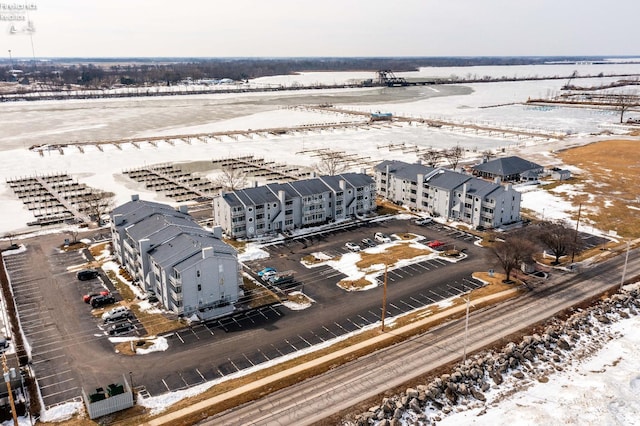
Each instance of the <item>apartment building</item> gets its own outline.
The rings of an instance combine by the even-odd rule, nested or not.
[[[375,181],[369,176],[362,173],[345,173],[333,176],[322,176],[282,184],[274,183],[220,194],[213,199],[213,214],[215,223],[223,229],[226,234],[233,238],[257,238],[265,235],[342,220],[367,214],[375,210]]]
[[[111,229],[114,253],[118,261],[127,271],[137,285],[147,292],[154,292],[164,307],[180,316],[196,317],[202,320],[213,318],[231,312],[240,294],[239,285],[242,281],[236,250],[221,240],[222,234],[220,227],[211,232],[204,229],[193,220],[184,207],[178,210],[163,204],[140,200],[137,196],[133,196],[131,201],[115,208],[111,214]]]
[[[514,190],[511,185],[504,186],[468,175],[441,168],[428,167],[418,163],[412,164],[400,161],[384,161],[374,167],[377,191],[379,195],[391,201],[417,211],[425,211],[435,216],[440,216],[450,220],[458,220],[469,224],[474,227],[493,228],[520,220],[520,193]]]

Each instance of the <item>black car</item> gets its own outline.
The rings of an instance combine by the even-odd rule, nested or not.
[[[132,322],[128,321],[122,321],[124,322],[120,322],[110,325],[108,328],[108,333],[111,335],[115,335],[119,334],[126,333],[134,329],[134,326]]]
[[[95,278],[98,277],[99,273],[97,270],[93,269],[86,269],[84,270],[78,271],[76,275],[77,279],[83,281],[90,280]]]
[[[374,247],[377,245],[374,241],[369,238],[365,238],[361,240],[361,243],[366,247]]]
[[[100,296],[95,296],[91,298],[90,303],[93,308],[96,308],[115,303],[115,298],[111,295],[98,295]]]

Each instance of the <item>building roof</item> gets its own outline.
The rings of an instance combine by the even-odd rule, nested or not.
[[[140,200],[139,199],[128,202],[113,209],[110,216],[112,218],[117,215],[121,215],[124,220],[124,225],[136,223],[156,213],[167,215],[180,216],[185,214],[166,204]]]
[[[385,172],[388,165],[389,169],[389,172],[393,174],[398,178],[414,181],[417,177],[418,174],[426,175],[435,170],[434,168],[417,163],[411,163],[395,160],[386,160],[374,166],[374,170]]]
[[[451,171],[449,170],[441,169],[431,177],[427,181],[429,186],[444,189],[450,191],[456,188],[473,179],[473,177],[460,173]]]
[[[181,270],[195,263],[202,258],[202,250],[206,248],[212,248],[217,255],[226,255],[235,256],[236,252],[232,247],[211,235],[193,235],[185,233],[181,233],[157,247],[149,251],[149,256],[163,269],[175,267],[177,265],[182,264],[181,268],[175,268]],[[193,259],[189,262],[185,263],[188,259]]]
[[[499,158],[473,166],[472,169],[496,176],[509,176],[519,174],[529,170],[542,169],[543,166],[516,156]]]
[[[291,182],[284,185],[289,185],[301,196],[307,196],[331,191],[330,188],[319,178],[312,178]]]

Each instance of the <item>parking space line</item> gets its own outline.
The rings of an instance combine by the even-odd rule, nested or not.
[[[325,342],[325,339],[324,339],[320,336],[316,334],[316,333],[311,330],[310,333],[312,334],[317,338],[321,340],[321,342]]]
[[[255,366],[255,365],[243,352],[242,354],[247,361],[253,366]]]
[[[297,348],[286,339],[284,341],[292,347],[296,351],[299,349]]]
[[[349,318],[346,318],[346,320],[353,324],[355,326],[359,329],[360,329],[363,327],[354,322]]]
[[[398,310],[402,312],[402,308],[401,310],[399,307],[392,303],[389,303],[389,306],[393,307],[393,308]]]
[[[64,355],[61,355],[53,357],[48,357],[44,359],[37,361],[32,361],[32,364],[36,364],[44,362],[50,361],[61,358],[66,357],[66,355],[62,354]],[[37,354],[33,356],[36,356],[40,354]]]
[[[302,340],[309,345],[309,347],[313,346],[314,345],[309,342],[303,337],[298,334],[298,337]]]
[[[416,309],[415,307],[408,303],[403,300],[400,300],[399,302],[407,306],[411,309]]]
[[[215,335],[214,334],[213,330],[210,329],[207,324],[202,324],[204,325],[204,329],[205,328],[209,331],[211,335]]]
[[[282,356],[284,355],[277,347],[272,344],[270,345]]]
[[[433,299],[421,293],[419,293],[420,296],[426,299],[432,303],[433,303],[437,302]]]
[[[161,380],[165,386],[168,392],[172,391],[171,390],[164,379],[162,378]]]
[[[416,264],[414,264],[428,271],[430,270],[430,268],[424,265],[425,262],[421,262]]]
[[[423,302],[420,301],[411,296],[410,295],[410,299],[415,302],[419,304],[419,305],[423,305]]]
[[[240,370],[234,362],[229,358],[228,359],[229,363],[238,371],[240,371]]]
[[[269,319],[267,315],[263,313],[265,312],[262,311],[262,309],[258,309],[258,311],[257,312],[261,314],[265,319]]]
[[[277,314],[278,316],[282,316],[282,314],[280,312],[273,308],[273,306],[269,306],[270,310]]]
[[[365,323],[365,324],[369,324],[372,322],[362,316],[358,314],[357,316],[362,319]]]
[[[38,386],[41,391],[44,389],[54,386],[57,386],[63,383],[69,382],[75,380],[74,378],[70,378],[65,380],[59,381],[57,381],[49,385],[40,386],[42,385],[40,385]]]
[[[420,271],[414,267],[412,266],[414,265],[406,265],[405,267],[410,269],[414,271],[415,272],[421,273],[420,272]]]
[[[175,333],[175,334],[178,339],[184,344],[185,342],[184,341],[178,332]]]
[[[399,277],[399,278],[403,278],[403,276],[392,270],[393,271],[389,271],[386,273],[391,274],[393,274]]]
[[[202,373],[200,372],[198,368],[195,368],[195,370],[200,377],[201,377],[203,381],[207,381],[206,380]]]
[[[345,332],[349,332],[347,330],[338,323],[336,322],[333,323],[335,324],[341,329]]]
[[[200,338],[191,327],[190,329],[191,331],[195,337],[199,340],[200,340]]]
[[[262,349],[257,348],[259,349],[257,349],[260,354],[268,361],[270,361],[270,359],[264,354],[265,353],[260,350]]]
[[[335,337],[338,337],[338,335],[337,335],[330,330],[325,326],[322,326],[324,330],[325,330],[331,334]]]
[[[225,377],[225,374],[218,368],[216,368],[216,369],[218,373],[221,377]]]
[[[70,388],[57,392],[51,394],[43,395],[42,394],[42,399],[51,398],[57,396],[57,395],[69,392],[74,391],[79,388],[77,386],[73,386],[75,387]]]
[[[54,377],[60,376],[64,374],[69,373],[73,370],[69,369],[64,371],[63,371],[53,374],[45,376],[38,377],[38,381],[44,380],[47,379]]]

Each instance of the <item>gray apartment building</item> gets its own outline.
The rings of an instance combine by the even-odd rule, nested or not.
[[[475,227],[493,228],[520,220],[520,193],[514,190],[511,185],[504,186],[468,175],[441,168],[435,168],[416,163],[412,164],[400,161],[384,161],[374,167],[377,191],[379,196],[417,211],[426,211],[433,215],[467,223]]]
[[[140,200],[135,194],[131,201],[115,208],[111,214],[111,230],[115,257],[143,290],[154,292],[165,308],[179,315],[189,317],[195,315],[202,320],[209,319],[231,312],[240,294],[239,285],[242,281],[236,250],[221,240],[222,233],[220,227],[210,232],[199,226],[183,208],[177,210],[168,205]]]
[[[346,173],[333,176],[322,176],[286,183],[273,183],[220,194],[213,199],[213,214],[215,223],[222,228],[227,235],[233,238],[257,238],[262,236],[309,226],[313,226],[368,214],[376,209],[375,183],[372,177],[362,173]]]

